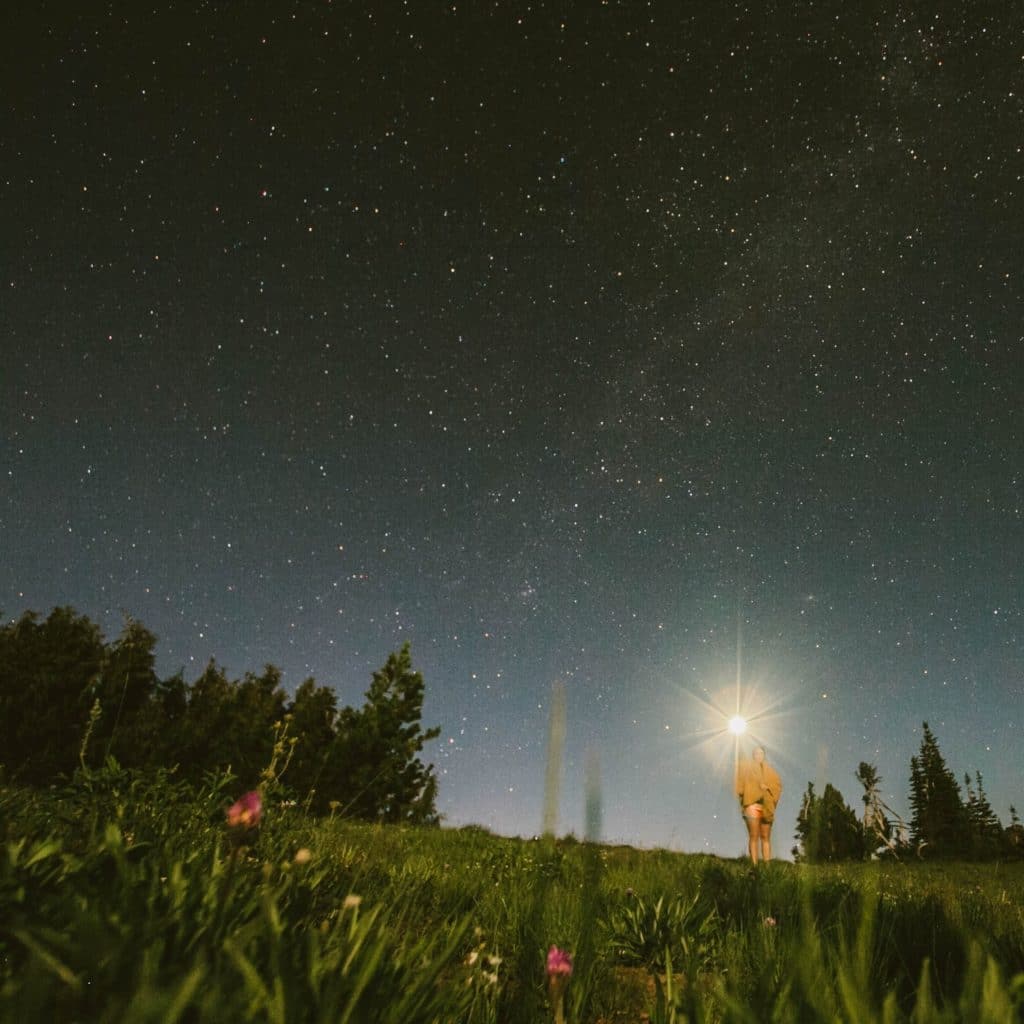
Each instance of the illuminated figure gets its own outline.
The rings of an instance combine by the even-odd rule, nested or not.
[[[736,769],[735,789],[748,834],[748,847],[751,860],[755,865],[760,861],[771,861],[771,831],[776,807],[783,789],[781,779],[777,771],[767,762],[764,747],[754,747],[751,758],[739,762]]]

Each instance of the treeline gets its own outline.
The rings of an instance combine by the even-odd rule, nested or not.
[[[829,783],[819,796],[811,782],[804,793],[796,827],[797,846],[792,851],[797,860],[816,862],[861,860],[874,856],[971,861],[1024,859],[1024,829],[1014,807],[1010,806],[1010,825],[1005,827],[988,801],[980,771],[972,779],[965,773],[963,788],[946,764],[935,737],[925,721],[920,751],[911,758],[909,803],[912,813],[909,823],[885,804],[880,795],[881,778],[873,764],[861,762],[855,775],[862,788],[863,811],[860,817],[845,801],[841,793]]]
[[[181,777],[198,782],[207,772],[230,770],[243,786],[254,787],[273,760],[282,785],[317,813],[334,812],[369,820],[436,825],[436,776],[417,756],[426,742],[439,736],[439,728],[421,729],[424,680],[412,667],[408,643],[373,674],[363,708],[338,707],[334,691],[308,678],[290,698],[282,687],[280,671],[272,665],[232,680],[213,660],[191,684],[180,673],[163,680],[155,673],[156,636],[138,621],[128,619],[118,639],[107,643],[97,625],[70,607],[60,607],[43,620],[33,611],[0,628],[0,765],[8,781],[37,786],[50,785],[114,758],[124,768],[174,768]]]

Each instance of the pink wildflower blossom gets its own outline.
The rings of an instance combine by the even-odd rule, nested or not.
[[[558,976],[565,977],[571,976],[573,969],[573,962],[571,954],[552,945],[547,955],[547,972],[549,977],[554,977]]]
[[[552,944],[548,952],[546,962],[549,993],[554,1013],[555,1024],[565,1024],[564,1003],[565,991],[573,971],[572,955]]]
[[[262,801],[258,791],[251,791],[246,793],[227,809],[226,818],[228,826],[232,828],[241,828],[248,829],[256,827],[259,823],[262,811]]]

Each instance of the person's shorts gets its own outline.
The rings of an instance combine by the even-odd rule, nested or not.
[[[743,818],[759,821],[764,820],[764,808],[762,804],[758,803],[747,805],[743,808]]]

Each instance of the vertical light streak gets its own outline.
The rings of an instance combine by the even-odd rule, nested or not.
[[[737,592],[737,621],[736,660],[736,700],[734,717],[733,722],[742,721],[741,715],[742,699],[742,618],[740,596]],[[739,746],[741,729],[734,727],[734,779],[738,773],[739,757]]]
[[[589,752],[586,759],[585,776],[585,837],[588,843],[599,843],[602,829],[602,817],[600,771],[600,760],[598,751],[594,749]]]
[[[564,685],[561,680],[555,680],[552,685],[551,706],[550,715],[543,815],[543,835],[554,837],[557,826],[560,784],[562,771],[562,760],[566,728],[566,702]]]

